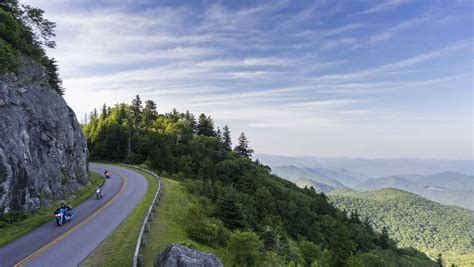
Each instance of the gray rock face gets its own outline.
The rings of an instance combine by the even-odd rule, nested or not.
[[[43,67],[27,60],[25,67],[19,75],[10,74],[0,75],[0,216],[10,211],[17,210],[28,210],[33,211],[42,206],[48,206],[51,200],[60,199],[88,184],[87,143],[73,111],[67,105],[62,97],[47,87],[47,75]]]
[[[217,257],[211,253],[205,253],[194,250],[180,245],[172,244],[167,247],[163,252],[159,254],[155,262],[155,267],[223,267],[223,265]]]

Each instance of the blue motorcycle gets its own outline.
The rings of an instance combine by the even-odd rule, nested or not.
[[[54,212],[56,221],[58,226],[60,226],[70,220],[74,215],[74,214],[71,210],[67,211],[67,210],[63,208],[59,208]]]

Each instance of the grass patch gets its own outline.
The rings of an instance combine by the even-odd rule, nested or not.
[[[158,206],[155,217],[151,225],[151,231],[147,235],[147,246],[140,249],[144,259],[144,266],[153,266],[154,260],[159,252],[163,251],[166,246],[172,243],[180,243],[198,250],[206,252],[212,252],[222,260],[225,258],[225,251],[219,249],[213,248],[191,241],[187,235],[185,228],[186,222],[184,221],[188,213],[191,208],[202,208],[198,197],[189,193],[185,187],[180,182],[162,177],[162,182],[164,186],[163,194]]]
[[[143,220],[155,195],[157,189],[158,183],[154,177],[144,172],[133,169],[131,169],[140,173],[147,179],[148,187],[146,194],[138,205],[124,221],[101,244],[79,265],[82,266],[131,266],[133,261],[133,256],[137,240]]]
[[[28,212],[17,212],[22,217],[20,221],[15,221],[9,224],[7,223],[0,224],[0,246],[5,244],[33,230],[47,222],[53,220],[52,212],[55,206],[59,206],[59,202],[52,203],[52,208],[42,208],[38,211],[34,213]],[[96,185],[104,183],[104,178],[100,175],[94,172],[89,172],[89,176],[91,180],[91,184],[79,192],[74,199],[66,199],[67,202],[73,207],[77,206],[95,193]]]

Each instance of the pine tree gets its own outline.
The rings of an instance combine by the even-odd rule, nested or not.
[[[165,114],[167,115],[167,119],[168,117],[172,122],[176,123],[181,117],[180,113],[175,109],[177,108],[173,108],[172,112]]]
[[[444,261],[442,257],[442,256],[441,252],[440,255],[439,253],[436,260],[436,264],[437,263],[439,267],[443,267],[444,265]]]
[[[198,121],[197,132],[199,135],[210,136],[215,136],[214,128],[214,124],[213,121],[210,116],[206,117],[206,116],[203,112],[199,117]]]
[[[145,107],[143,110],[143,126],[147,129],[152,126],[153,123],[157,117],[158,113],[157,112],[157,107],[155,102],[151,100],[147,100],[145,103]]]
[[[223,143],[226,149],[231,150],[232,148],[231,134],[228,126],[226,124],[223,128]]]
[[[130,108],[132,113],[132,120],[134,124],[135,127],[139,127],[140,124],[142,119],[141,120],[142,106],[142,102],[138,94],[136,96],[132,101]]]
[[[223,142],[223,138],[222,133],[219,127],[218,126],[215,132],[215,137],[216,137],[218,141],[222,143]]]
[[[126,121],[127,121],[128,117],[126,105],[127,104],[121,103],[118,108],[118,119],[117,117],[119,124],[123,125]]]
[[[388,249],[390,245],[389,241],[389,237],[387,228],[384,226],[383,226],[381,234],[379,241],[380,247],[383,249]]]
[[[198,132],[197,131],[197,123],[194,115],[187,110],[184,116],[184,118],[190,125],[193,130],[194,133]]]
[[[90,117],[90,121],[95,121],[98,117],[98,113],[96,108],[95,107],[92,113],[91,111]]]
[[[252,154],[254,151],[249,147],[249,143],[243,131],[238,139],[238,145],[234,148],[234,152],[240,156],[250,158]]]
[[[236,229],[244,227],[244,218],[241,204],[238,200],[238,193],[230,191],[224,194],[217,202],[216,212],[216,216],[224,222],[229,229]]]
[[[357,208],[353,213],[352,211],[350,217],[349,222],[352,223],[360,224],[361,222],[359,214]]]
[[[59,75],[59,69],[57,65],[57,63],[54,58],[49,59],[45,58],[44,57],[43,61],[49,78],[48,81],[49,86],[53,89],[60,95],[64,95],[64,88],[62,82],[62,80]]]
[[[107,107],[105,103],[104,103],[102,107],[101,113],[100,118],[101,116],[101,119],[105,120],[103,119],[107,118],[108,114],[107,111]]]

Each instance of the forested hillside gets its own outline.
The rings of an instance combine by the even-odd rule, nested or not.
[[[474,260],[474,247],[473,243],[474,237],[474,212],[469,210],[452,206],[446,206],[423,198],[414,194],[390,188],[376,191],[364,192],[358,192],[347,189],[338,189],[328,194],[330,201],[340,208],[352,212],[357,212],[361,220],[367,220],[380,232],[385,226],[391,238],[395,239],[400,246],[407,247],[414,247],[429,254],[434,257],[441,253],[453,261],[459,264],[458,255],[471,255],[469,260]],[[462,257],[465,259],[470,257]]]
[[[302,189],[290,182],[270,174],[270,169],[259,162],[251,161],[252,150],[244,133],[240,134],[238,145],[232,148],[229,127],[216,128],[211,117],[201,114],[197,119],[189,112],[181,113],[175,110],[165,114],[158,114],[155,102],[148,100],[144,105],[137,95],[130,105],[122,103],[109,108],[104,105],[99,115],[97,111],[92,112],[89,122],[82,128],[87,135],[91,160],[102,160],[125,161],[138,164],[144,164],[174,179],[184,181],[189,191],[199,196],[206,208],[189,212],[187,221],[195,222],[186,230],[193,241],[213,247],[227,248],[233,254],[232,263],[236,266],[282,266],[294,262],[308,266],[436,266],[425,255],[413,249],[397,249],[395,244],[387,235],[376,232],[366,223],[344,213],[328,203],[326,196],[309,189]]]
[[[449,172],[445,172],[427,176],[417,175],[407,175],[384,177],[365,181],[353,188],[360,191],[368,191],[386,188],[394,188],[413,193],[436,202],[447,205],[454,205],[469,209],[474,210],[474,180],[471,176],[467,176],[459,173]]]

